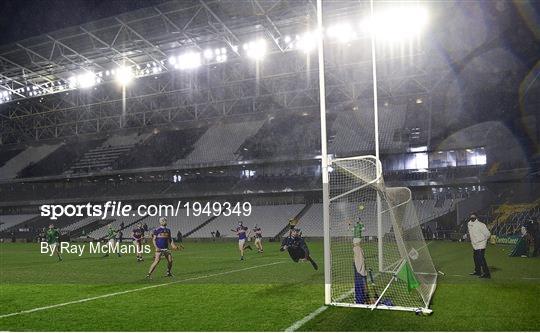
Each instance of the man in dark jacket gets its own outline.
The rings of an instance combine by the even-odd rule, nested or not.
[[[284,251],[287,250],[291,258],[294,262],[298,262],[300,260],[306,260],[310,262],[315,270],[317,270],[318,266],[314,260],[310,256],[309,250],[307,245],[305,241],[301,236],[300,230],[296,228],[292,228],[289,233],[289,236],[283,239],[280,251]]]

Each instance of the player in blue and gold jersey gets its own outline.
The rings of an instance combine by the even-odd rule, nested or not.
[[[178,249],[171,236],[171,230],[165,226],[167,226],[167,220],[164,216],[159,219],[160,226],[153,231],[153,242],[155,249],[155,253],[154,260],[147,275],[147,278],[150,278],[153,272],[160,261],[163,255],[166,259],[168,264],[167,267],[167,272],[166,276],[172,277],[171,271],[173,262],[172,255],[169,248],[170,247],[174,250]]]
[[[253,250],[252,249],[250,245],[246,245],[248,228],[244,226],[242,221],[238,221],[238,227],[235,229],[230,229],[237,234],[238,238],[238,247],[241,255],[240,260],[244,260],[244,253],[245,249]]]

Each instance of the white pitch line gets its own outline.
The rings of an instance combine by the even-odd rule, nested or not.
[[[241,269],[234,270],[212,274],[189,278],[181,280],[175,281],[133,289],[118,292],[72,301],[46,306],[36,308],[7,314],[0,315],[0,319],[13,316],[41,311],[65,306],[73,304],[82,303],[94,300],[140,291],[175,284],[184,282],[197,280],[240,272],[257,268],[269,266],[279,264],[285,261],[279,261],[272,263],[266,264],[253,266]]]
[[[284,330],[287,332],[293,332],[295,331],[321,313],[328,309],[328,306],[322,306],[317,309],[305,317],[300,320],[299,320],[289,327]]]

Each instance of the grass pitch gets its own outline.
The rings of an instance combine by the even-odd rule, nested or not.
[[[40,254],[38,244],[0,244],[0,330],[77,331],[182,331],[218,330],[233,331],[284,330],[320,307],[323,299],[322,243],[309,243],[314,257],[322,268],[315,272],[309,264],[294,264],[285,253],[278,252],[278,243],[265,243],[265,253],[248,252],[246,260],[240,262],[235,243],[196,243],[186,242],[186,250],[174,252],[174,278],[164,277],[165,263],[161,263],[150,282],[144,278],[151,261],[149,254],[144,263],[136,263],[134,255],[103,258],[98,255],[66,256],[63,262]],[[472,266],[472,253],[469,243],[431,242],[430,250],[437,269],[443,271],[432,304],[433,316],[420,317],[408,312],[337,308],[331,307],[303,325],[298,330],[319,331],[380,331],[384,330],[441,331],[513,330],[528,331],[540,329],[540,312],[538,306],[540,291],[540,259],[508,258],[509,246],[490,246],[487,251],[487,259],[492,271],[492,280],[485,280],[468,276]],[[29,310],[16,315],[5,315]]]

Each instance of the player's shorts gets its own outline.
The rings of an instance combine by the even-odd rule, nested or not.
[[[171,253],[170,249],[157,249],[156,252],[156,254],[159,253],[161,257],[162,256],[166,256],[171,255]]]
[[[238,242],[239,247],[243,247],[245,245],[246,239],[239,239]]]
[[[48,243],[49,246],[54,246],[54,250],[56,250],[60,251],[60,244],[59,242],[55,242],[53,243]]]
[[[259,244],[262,240],[262,238],[260,237],[255,237],[254,241],[255,243],[259,242]]]

